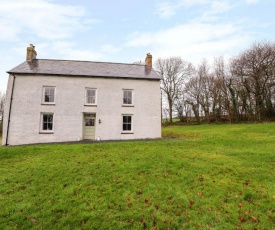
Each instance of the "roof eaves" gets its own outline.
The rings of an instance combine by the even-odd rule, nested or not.
[[[161,80],[161,78],[141,77],[135,77],[117,76],[113,76],[93,75],[83,75],[67,74],[63,74],[45,73],[41,73],[25,72],[21,72],[7,71],[7,73],[12,74],[26,75],[30,74],[31,75],[45,75],[50,76],[48,75],[57,76],[62,76],[79,77],[89,77],[106,78],[112,78],[121,79],[119,78],[128,79],[135,79],[152,80]]]

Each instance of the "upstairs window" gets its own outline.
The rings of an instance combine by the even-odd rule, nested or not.
[[[123,90],[123,105],[132,105],[133,103],[133,90]]]
[[[90,105],[96,105],[96,89],[88,88],[86,88],[86,95],[85,104]]]
[[[54,104],[55,102],[55,87],[49,86],[44,86],[43,89],[43,103],[46,104]]]

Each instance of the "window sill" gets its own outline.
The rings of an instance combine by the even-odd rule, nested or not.
[[[51,131],[47,131],[49,132],[45,131],[40,131],[39,134],[53,134],[55,132]]]
[[[95,104],[84,104],[84,106],[93,107],[97,107],[97,105]]]
[[[134,132],[121,132],[121,134],[134,134]]]
[[[47,103],[44,102],[40,104],[43,105],[49,105],[54,106],[56,104],[54,103]]]
[[[122,107],[134,107],[134,105],[130,105],[129,103],[129,105],[125,104],[123,104]]]

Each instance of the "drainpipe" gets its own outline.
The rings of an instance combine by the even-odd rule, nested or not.
[[[10,105],[8,117],[7,133],[6,134],[6,142],[5,144],[7,147],[8,143],[8,136],[9,132],[10,120],[11,112],[13,97],[14,86],[15,82],[15,78],[16,78],[14,74],[12,74],[13,76],[12,90],[11,93]]]
[[[161,127],[162,125],[162,103],[163,105],[162,98],[162,89],[160,87],[161,99]]]

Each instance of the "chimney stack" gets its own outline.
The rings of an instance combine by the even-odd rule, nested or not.
[[[28,46],[27,49],[27,53],[26,60],[29,61],[33,61],[31,60],[36,59],[37,52],[35,50],[35,46],[32,45],[34,44],[30,44],[29,48]]]
[[[149,66],[147,67],[152,67],[152,55],[149,53],[148,52],[145,60],[145,65]]]

